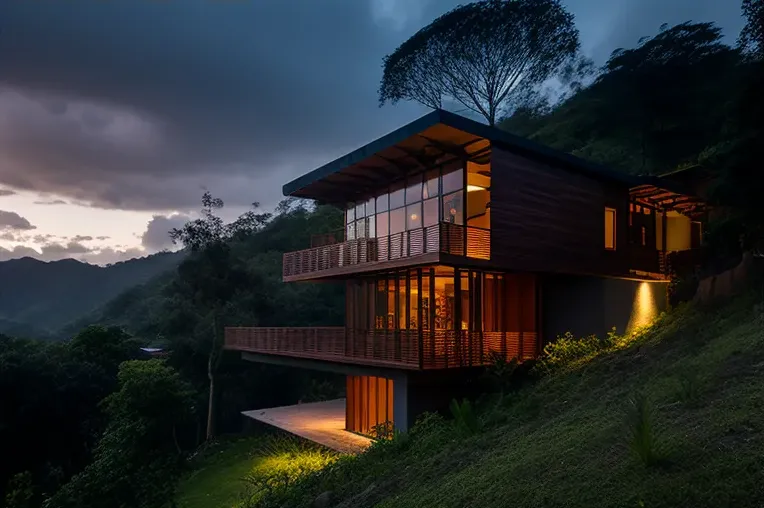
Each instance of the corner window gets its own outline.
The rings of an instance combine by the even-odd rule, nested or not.
[[[616,250],[616,210],[612,208],[607,207],[605,208],[604,225],[605,234],[604,245],[606,250]]]

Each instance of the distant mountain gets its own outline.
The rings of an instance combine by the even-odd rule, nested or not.
[[[129,288],[142,284],[164,272],[172,269],[183,259],[183,252],[170,253],[160,253],[103,267],[69,259],[51,262],[44,262],[29,257],[0,262],[0,332],[9,335],[49,338],[57,334],[58,330],[92,312]]]

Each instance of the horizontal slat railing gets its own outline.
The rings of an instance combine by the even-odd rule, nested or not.
[[[337,242],[335,237],[322,237],[314,239],[314,246],[309,249],[285,253],[283,257],[283,276],[288,277],[318,272],[347,266],[396,260],[431,253],[439,253],[482,259],[490,259],[490,230],[447,223],[440,223],[421,228],[392,234],[378,238],[366,238]]]
[[[444,369],[486,365],[492,362],[495,354],[508,359],[516,358],[523,360],[535,358],[538,354],[538,335],[534,332],[493,332],[440,330],[432,331],[422,330],[421,335],[418,330],[357,330],[338,327],[296,328],[264,328],[232,327],[225,330],[225,349],[365,365],[378,365],[411,369]]]

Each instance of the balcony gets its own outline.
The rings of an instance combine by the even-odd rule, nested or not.
[[[225,329],[225,348],[229,350],[351,364],[414,370],[444,369],[486,365],[493,362],[496,355],[506,358],[532,359],[538,355],[538,337],[536,332],[502,332],[439,330],[432,331],[422,330],[354,330],[340,327],[298,328],[259,328],[235,327]]]
[[[393,234],[379,238],[366,238],[344,241],[336,241],[343,236],[328,234],[314,239],[312,248],[299,251],[284,253],[283,258],[283,279],[287,281],[304,280],[317,277],[338,275],[417,263],[438,263],[442,254],[484,260],[490,260],[490,230],[453,224],[444,222],[421,228]]]

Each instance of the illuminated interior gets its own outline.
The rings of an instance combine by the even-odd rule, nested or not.
[[[422,241],[413,246],[415,238],[423,238],[423,234],[407,234],[437,227],[439,223],[452,224],[454,228],[438,234],[426,234],[428,241],[446,235],[449,242],[448,247],[440,246],[445,252],[477,258],[490,259],[490,164],[479,164],[469,161],[465,166],[453,164],[408,177],[389,186],[359,202],[348,203],[345,211],[346,223],[346,239],[375,238],[380,259],[391,259],[423,253]],[[413,249],[409,246],[406,242],[411,242]]]

